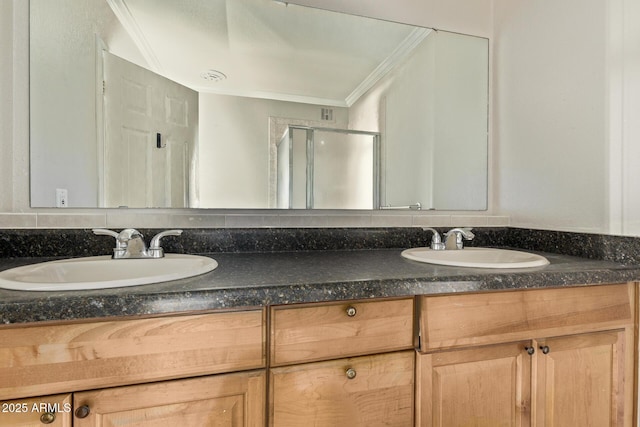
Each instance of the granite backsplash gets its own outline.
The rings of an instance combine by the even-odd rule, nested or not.
[[[383,249],[429,246],[432,233],[417,227],[403,228],[316,228],[194,229],[185,229],[181,237],[166,237],[161,243],[167,252],[180,253],[290,252],[296,251]],[[640,238],[632,237],[504,227],[473,228],[475,239],[464,243],[468,246],[483,246],[508,247],[631,264],[640,263]],[[96,236],[88,229],[0,229],[0,258],[49,257],[73,257],[111,254],[115,242],[109,236]],[[140,229],[147,241],[162,229]],[[437,228],[441,232],[446,232],[446,228]]]

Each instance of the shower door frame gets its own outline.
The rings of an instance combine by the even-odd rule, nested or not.
[[[287,130],[289,141],[289,201],[288,208],[293,209],[293,130],[301,130],[306,132],[306,205],[305,209],[314,209],[314,198],[313,194],[314,186],[314,139],[315,131],[331,132],[345,134],[364,135],[373,137],[373,156],[372,199],[372,209],[378,209],[381,204],[381,136],[379,132],[364,131],[323,127],[314,127],[295,125],[289,125]]]

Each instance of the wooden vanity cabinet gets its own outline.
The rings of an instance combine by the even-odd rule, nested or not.
[[[511,343],[418,355],[416,374],[418,384],[416,390],[417,411],[416,416],[416,426],[431,426],[448,427],[465,426],[498,427],[513,426],[517,427],[528,426],[531,407],[531,366],[530,357],[525,349],[530,344],[526,342]]]
[[[632,406],[625,406],[625,388],[631,385],[625,383],[633,378],[627,375],[626,370],[633,371],[633,365],[625,364],[626,330],[604,332],[553,338],[534,342],[538,350],[533,361],[535,372],[536,402],[532,426],[558,427],[571,425],[588,426],[631,426]]]
[[[74,427],[159,427],[190,426],[263,427],[265,420],[265,397],[266,377],[264,369],[259,371],[245,372],[130,386],[75,393],[74,398],[75,415],[74,420]]]
[[[285,427],[297,427],[307,425],[318,427],[333,427],[337,426],[364,427],[388,426],[405,427],[413,424],[414,394],[414,350],[407,351],[288,366],[270,369],[270,426]]]
[[[34,426],[46,421],[55,426],[192,426],[211,425],[232,427],[349,426],[508,427],[632,426],[634,416],[636,329],[635,284],[522,290],[276,306],[265,309],[178,316],[0,327],[0,403],[14,404],[0,415],[0,426]],[[33,403],[59,409],[53,415],[33,410]]]
[[[524,426],[543,427],[588,426],[632,426],[634,400],[634,287],[625,284],[566,289],[553,289],[421,298],[420,319],[422,341],[417,363],[417,404],[416,425],[433,427],[480,426]]]
[[[320,427],[348,426],[355,427],[397,426],[405,427],[413,424],[415,380],[414,317],[414,297],[405,299],[311,304],[298,306],[271,307],[271,355],[269,385],[269,427],[297,427],[305,425]]]
[[[0,414],[0,427],[33,427],[47,425],[55,427],[172,427],[176,426],[195,427],[208,426],[241,427],[263,427],[265,423],[265,403],[266,375],[264,370],[207,376],[187,379],[102,389],[51,396],[47,396],[1,402],[3,410]]]
[[[261,368],[266,366],[266,326],[264,310],[226,312],[192,315],[29,326],[21,328],[0,328],[0,400],[10,399],[140,383]]]
[[[0,404],[14,404],[24,398],[39,404],[57,396],[32,397],[64,392],[70,409],[57,411],[54,425],[93,426],[172,426],[199,427],[204,425],[260,427],[265,425],[266,377],[266,310],[243,311],[61,324],[0,328]],[[42,415],[29,410],[26,418],[16,413],[9,423],[0,417],[0,426],[13,426],[16,418],[26,425]]]
[[[280,366],[289,364],[387,352],[413,348],[414,344],[414,297],[404,299],[357,301],[305,304],[297,306],[271,306],[270,345],[270,366]]]

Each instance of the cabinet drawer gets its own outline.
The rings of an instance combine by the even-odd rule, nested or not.
[[[4,401],[0,403],[0,426],[23,427],[40,427],[46,425],[53,427],[71,427],[72,423],[72,399],[71,394],[59,394],[61,395],[45,396],[27,399]]]
[[[0,399],[14,398],[152,381],[189,376],[265,367],[265,323],[263,310],[217,313],[197,315],[28,327],[17,329],[0,329]]]
[[[631,324],[633,320],[632,308],[633,290],[632,285],[620,284],[618,285],[595,286],[555,289],[542,289],[522,291],[440,296],[426,296],[420,298],[420,313],[421,351],[438,349],[516,341],[538,337],[573,334],[616,328]]]
[[[383,301],[324,303],[292,308],[283,306],[272,308],[271,347],[271,365],[275,366],[287,364],[407,349],[413,348],[413,318],[414,310],[413,299]]]
[[[270,375],[270,427],[296,427],[308,425],[318,427],[350,426],[355,427],[392,426],[404,427],[413,425],[414,381],[415,351],[404,351],[403,352],[311,363],[272,369]]]

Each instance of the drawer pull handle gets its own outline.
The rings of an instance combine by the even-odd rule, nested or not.
[[[545,345],[546,346],[540,346],[540,348],[545,355],[549,353],[550,352],[550,348],[549,347]]]
[[[525,347],[525,349],[529,355],[533,355],[535,352],[535,348],[533,347]]]
[[[83,405],[79,407],[78,407],[75,412],[76,417],[81,418],[85,418],[89,415],[90,411],[90,409],[88,405]]]
[[[46,424],[50,424],[54,422],[56,418],[56,417],[55,413],[48,412],[41,414],[40,419],[41,423]]]
[[[346,375],[348,379],[353,379],[355,378],[357,374],[355,370],[352,368],[350,368],[346,370]]]
[[[347,306],[346,312],[347,316],[352,317],[354,317],[357,313],[356,307],[350,306],[348,308]]]

